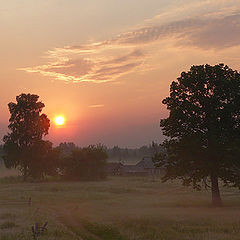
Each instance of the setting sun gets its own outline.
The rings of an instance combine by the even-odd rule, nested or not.
[[[59,125],[63,125],[65,121],[65,118],[63,116],[59,116],[55,118],[55,124],[61,126]]]

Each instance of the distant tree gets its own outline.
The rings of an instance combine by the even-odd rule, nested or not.
[[[60,167],[60,171],[63,178],[69,180],[100,180],[106,178],[106,168],[107,160],[106,162],[107,157],[106,148],[101,145],[91,145],[87,147],[73,149],[71,154],[67,157],[62,160]]]
[[[18,167],[22,173],[25,179],[29,176],[36,176],[40,174],[36,172],[41,170],[40,163],[44,156],[46,156],[50,151],[52,147],[51,143],[43,141],[42,137],[48,134],[48,132],[50,125],[50,121],[45,114],[41,114],[43,107],[45,106],[42,102],[38,101],[39,96],[31,94],[22,94],[16,97],[17,103],[10,102],[8,105],[9,110],[11,115],[9,121],[10,123],[8,127],[11,132],[3,137],[4,144],[3,148],[5,153],[4,162],[7,168]]]
[[[133,149],[132,152],[133,158],[136,158],[137,156],[137,149]]]
[[[129,156],[129,152],[128,148],[125,148],[123,151],[123,156],[126,158],[130,157]]]
[[[155,154],[164,154],[162,155],[166,156],[166,149],[161,145],[163,144],[159,144],[153,141],[152,142],[152,143],[149,147],[151,155],[152,158]]]
[[[114,146],[112,150],[113,157],[118,158],[116,157],[121,158],[122,157],[121,150],[122,149],[118,146]]]
[[[139,152],[140,156],[145,156],[149,154],[149,150],[148,146],[144,145],[145,146],[142,146],[139,148]]]
[[[227,66],[221,64],[213,66],[207,65],[194,66],[187,72],[182,72],[177,81],[173,81],[170,88],[170,96],[164,99],[163,101],[170,113],[169,117],[161,120],[160,125],[162,127],[164,135],[169,138],[162,144],[167,150],[167,154],[156,154],[154,158],[155,162],[160,166],[164,164],[166,168],[166,173],[162,180],[165,181],[178,178],[182,180],[184,185],[191,185],[196,189],[200,190],[202,186],[210,186],[212,194],[212,204],[217,207],[222,205],[219,188],[219,178],[226,186],[240,187],[240,74]]]
[[[77,146],[72,142],[63,142],[62,144],[61,142],[57,148],[59,149],[60,156],[63,157],[69,156],[73,150],[77,148]]]

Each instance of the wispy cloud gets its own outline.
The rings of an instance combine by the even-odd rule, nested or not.
[[[102,104],[96,104],[98,105],[93,105],[87,106],[90,108],[100,108],[105,106]]]
[[[216,1],[208,0],[203,1],[192,1],[191,4],[187,3],[181,7],[177,6],[146,21],[143,26],[121,34],[109,40],[76,46],[68,46],[51,50],[47,54],[49,61],[44,65],[21,68],[21,70],[32,73],[38,73],[59,80],[63,80],[69,82],[89,82],[100,83],[112,81],[126,74],[136,71],[145,71],[155,67],[149,68],[149,60],[152,56],[151,54],[158,54],[159,48],[159,43],[166,42],[176,47],[196,47],[203,50],[210,49],[218,49],[231,47],[240,45],[240,3],[231,0],[227,1],[223,0]],[[153,49],[150,54],[149,48]]]
[[[55,60],[51,61],[47,64],[34,67],[21,68],[19,69],[31,73],[39,73],[45,76],[53,77],[53,78],[69,82],[89,82],[100,83],[112,81],[124,74],[132,72],[143,64],[145,56],[143,52],[137,49],[135,50],[124,51],[124,53],[119,52],[119,49],[117,48],[110,53],[103,52],[96,51],[91,54],[85,52],[79,51],[79,48],[68,47],[63,49],[57,49],[48,53],[50,58]]]

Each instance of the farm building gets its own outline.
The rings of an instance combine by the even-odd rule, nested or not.
[[[107,173],[110,175],[134,175],[138,176],[155,175],[160,175],[164,170],[161,168],[159,168],[155,167],[151,157],[144,157],[143,159],[136,164],[135,165],[125,164],[113,162],[108,163],[107,169]]]

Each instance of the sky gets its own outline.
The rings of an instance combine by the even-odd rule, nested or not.
[[[80,146],[101,143],[111,147],[115,145],[132,148],[150,144],[152,140],[160,143],[164,138],[159,125],[160,119],[168,117],[168,112],[162,101],[169,93],[169,85],[184,71],[188,71],[192,65],[225,63],[234,70],[240,70],[240,1],[232,0],[92,0],[43,0],[39,1],[25,0],[0,0],[0,67],[0,139],[8,132],[7,128],[9,116],[7,104],[15,101],[16,96],[22,93],[38,94],[39,98],[45,105],[43,112],[47,114],[51,121],[51,126],[47,138],[56,145],[62,142],[74,142]],[[64,126],[58,127],[54,125],[53,120],[57,115],[63,115],[66,121]]]

